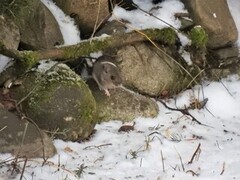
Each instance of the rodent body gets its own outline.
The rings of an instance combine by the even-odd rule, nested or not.
[[[105,56],[101,56],[103,57],[98,58],[96,62],[93,65],[93,69],[92,76],[93,78],[97,83],[100,89],[100,90],[104,90],[106,95],[109,96],[110,96],[109,89],[113,89],[121,85],[122,83],[120,72],[116,64],[114,64],[114,60],[112,60],[112,58]]]

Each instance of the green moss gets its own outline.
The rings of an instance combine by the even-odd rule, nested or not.
[[[28,52],[26,51],[25,50],[23,56],[22,54],[23,58],[21,59],[19,59],[17,63],[18,63],[19,69],[20,70],[23,72],[25,72],[31,68],[38,62],[38,58],[37,54],[31,51]]]
[[[195,26],[192,30],[191,28],[190,35],[191,36],[189,36],[192,42],[192,46],[196,46],[194,47],[201,49],[206,49],[206,47],[208,40],[208,36],[204,29],[200,26]]]
[[[164,28],[159,31],[159,29],[152,29],[146,32],[147,35],[151,37],[156,37],[160,41],[165,44],[170,45],[171,45],[175,44],[177,39],[177,35],[175,31],[171,28]]]
[[[77,46],[72,46],[72,48],[69,48],[65,49],[64,55],[64,59],[75,58],[81,56],[89,55],[90,53],[98,51],[103,50],[107,47],[109,47],[109,39],[101,39],[99,40],[93,41],[92,40],[91,45],[89,49],[89,43],[91,42],[85,41],[87,42],[82,42],[81,45]]]

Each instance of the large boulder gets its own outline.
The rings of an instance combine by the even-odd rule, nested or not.
[[[238,36],[238,32],[236,26],[229,10],[228,5],[226,0],[210,0],[212,1],[206,0],[182,0],[190,14],[191,18],[194,20],[195,24],[198,24],[202,26],[206,31],[208,35],[208,47],[213,49],[226,46],[231,45],[236,41]]]
[[[187,87],[189,85],[194,81],[194,75],[199,73],[192,67],[193,69],[186,65],[186,62],[180,60],[182,59],[173,58],[170,52],[163,49],[158,49],[149,43],[136,43],[136,44],[123,47],[118,50],[116,59],[121,72],[124,86],[141,93],[156,97],[157,96],[173,95]]]
[[[75,141],[87,138],[92,132],[95,126],[97,120],[96,115],[96,104],[91,92],[88,87],[81,78],[65,65],[61,64],[53,67],[46,72],[45,66],[49,66],[45,61],[34,71],[27,74],[22,81],[22,85],[11,89],[11,93],[13,93],[13,97],[20,101],[20,100],[25,99],[22,103],[22,107],[27,117],[31,118],[41,129],[44,129],[62,139]]]
[[[108,0],[92,0],[88,1],[84,0],[54,0],[59,7],[68,15],[69,15],[75,19],[78,25],[81,32],[81,36],[82,38],[87,37],[89,37],[94,30],[95,27],[99,27],[109,16],[108,4]]]
[[[17,116],[0,107],[0,148],[0,153],[11,153],[18,157],[25,157],[29,158],[36,157],[41,157],[45,158],[52,157],[56,152],[56,150],[50,137],[46,136],[48,135],[34,125],[24,120],[20,120]]]
[[[20,39],[20,34],[19,29],[10,19],[6,19],[2,14],[0,17],[0,30],[1,28],[0,35],[0,40],[5,46],[6,47],[10,49],[17,49],[19,45]]]
[[[7,12],[10,18],[11,16],[13,20],[20,29],[21,39],[21,47],[25,49],[32,49],[36,50],[38,49],[49,48],[63,43],[63,38],[59,26],[51,12],[46,8],[40,0],[28,0],[24,1],[20,0],[11,1],[11,5],[6,5],[7,10],[3,13]]]
[[[93,80],[89,80],[88,83],[96,100],[97,106],[98,118],[100,122],[104,121],[115,120],[120,120],[124,122],[127,121],[131,121],[138,117],[148,117],[152,118],[157,116],[159,112],[159,109],[157,104],[156,101],[125,89],[126,88],[121,88],[113,89],[109,90],[110,94],[111,94],[109,97],[104,94],[104,91],[100,91],[98,86]]]

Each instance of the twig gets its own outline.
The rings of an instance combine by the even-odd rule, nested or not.
[[[44,162],[48,159],[45,157],[45,144],[44,143],[42,134],[40,128],[38,126],[32,119],[25,116],[24,116],[21,118],[28,120],[26,121],[30,122],[36,127],[41,139],[42,147],[43,154],[43,158]]]
[[[165,167],[163,155],[162,150],[161,149],[161,155],[162,167],[164,173],[165,171]]]
[[[182,113],[184,115],[190,116],[192,119],[192,121],[194,121],[198,123],[198,124],[203,126],[212,127],[213,129],[213,127],[202,123],[199,121],[193,116],[189,113],[187,109],[184,109],[172,108],[166,105],[166,103],[162,101],[162,100],[158,98],[157,100],[163,104],[165,108],[166,108],[173,111],[178,111]]]
[[[192,170],[187,170],[186,173],[191,173],[193,177],[194,176],[196,176],[200,175],[196,173]]]
[[[26,167],[27,161],[29,159],[25,158],[24,164],[23,167],[20,178],[20,180],[22,180],[24,172]]]
[[[159,18],[151,13],[146,11],[138,6],[137,4],[133,3],[132,4],[132,5],[141,11],[153,17],[167,25],[178,32],[181,32],[179,30],[167,22]]]
[[[1,130],[0,128],[0,132],[7,128],[7,126],[4,126]]]
[[[95,148],[100,149],[98,148],[106,146],[110,146],[113,144],[111,143],[105,143],[107,144],[102,144],[97,146],[93,145],[94,146],[88,146],[82,149],[84,150],[93,149]]]
[[[184,167],[182,159],[180,155],[176,149],[175,147],[175,149],[179,157],[181,165],[183,171],[185,172],[185,167]]]
[[[188,163],[188,164],[192,164],[192,163],[198,152],[199,152],[200,155],[201,149],[200,150],[201,143],[199,143],[197,148],[193,154],[191,159]]]
[[[222,170],[220,174],[220,175],[224,175],[223,174],[225,170],[225,162],[223,162]]]
[[[142,167],[142,164],[143,158],[141,158],[140,163],[140,167]]]

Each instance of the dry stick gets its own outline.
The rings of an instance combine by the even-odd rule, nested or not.
[[[196,156],[197,154],[200,150],[201,143],[199,143],[197,148],[192,156],[191,160],[187,163],[190,164],[192,164],[193,160]]]
[[[97,26],[97,24],[99,19],[99,17],[101,6],[100,0],[98,2],[98,7],[97,16],[94,26],[93,32],[91,36],[91,39],[93,37],[97,29],[98,24]]]
[[[58,156],[58,170],[56,171],[59,171],[61,166],[60,165],[60,153]]]
[[[26,60],[27,58],[25,57],[33,57],[33,59],[36,63],[40,60],[45,59],[57,59],[57,61],[61,61],[65,59],[77,58],[82,56],[86,56],[93,52],[98,51],[104,50],[108,48],[117,48],[134,43],[139,42],[145,41],[151,38],[154,40],[160,40],[161,38],[156,36],[155,33],[156,34],[162,30],[156,29],[147,29],[142,31],[142,35],[136,32],[130,32],[123,34],[116,34],[111,36],[103,37],[105,38],[94,37],[93,39],[89,40],[84,40],[78,43],[78,44],[66,46],[56,47],[48,49],[33,51],[20,51],[12,49],[8,49],[0,40],[0,50],[1,54],[17,59]],[[143,33],[146,36],[142,36]],[[148,37],[147,39],[145,38]]]
[[[40,128],[38,126],[32,119],[25,116],[23,118],[28,120],[30,122],[36,127],[41,139],[42,146],[43,148],[42,147],[43,151],[43,159],[45,163],[47,159],[45,156],[45,144],[44,143],[42,134]]]
[[[142,167],[142,163],[143,159],[142,157],[140,160],[140,167]]]
[[[180,155],[176,149],[175,147],[175,149],[179,157],[182,168],[182,169],[185,173],[185,167],[184,167],[182,159]]]
[[[161,158],[162,164],[163,172],[165,172],[165,167],[163,155],[162,150],[161,151]]]
[[[20,146],[18,150],[18,152],[16,156],[17,157],[18,157],[23,145],[25,137],[26,137],[26,133],[28,128],[29,123],[25,123],[25,126],[22,139]]]
[[[22,180],[24,172],[26,167],[27,161],[29,159],[26,158],[24,162],[23,168],[21,173],[20,180]]]
[[[99,149],[101,147],[106,146],[110,146],[113,144],[111,143],[108,143],[104,144],[96,146],[97,145],[88,146],[82,149],[85,150],[97,148]]]
[[[187,170],[186,173],[191,173],[193,177],[194,176],[198,176],[199,175],[192,170]]]
[[[0,129],[0,132],[7,128],[7,126],[4,126],[4,127]]]
[[[132,5],[141,11],[153,17],[167,25],[178,32],[179,32],[179,30],[167,22],[161,19],[149,12],[148,12],[141,8],[137,5],[134,3],[132,3]]]
[[[184,109],[172,108],[166,105],[166,103],[165,103],[160,99],[156,99],[163,104],[165,108],[166,108],[173,111],[178,111],[182,113],[184,115],[190,116],[192,119],[192,121],[194,121],[198,123],[198,124],[203,126],[212,127],[213,129],[213,127],[202,123],[199,121],[193,116],[189,113],[187,109]]]
[[[222,167],[222,171],[221,171],[220,175],[224,175],[223,174],[225,170],[225,162],[224,162]]]
[[[107,15],[104,19],[99,22],[99,23],[98,25],[99,18],[101,7],[100,0],[98,2],[98,8],[97,17],[95,22],[94,27],[92,34],[90,38],[91,40],[93,38],[97,30],[101,25],[102,24],[111,16],[109,15]]]

